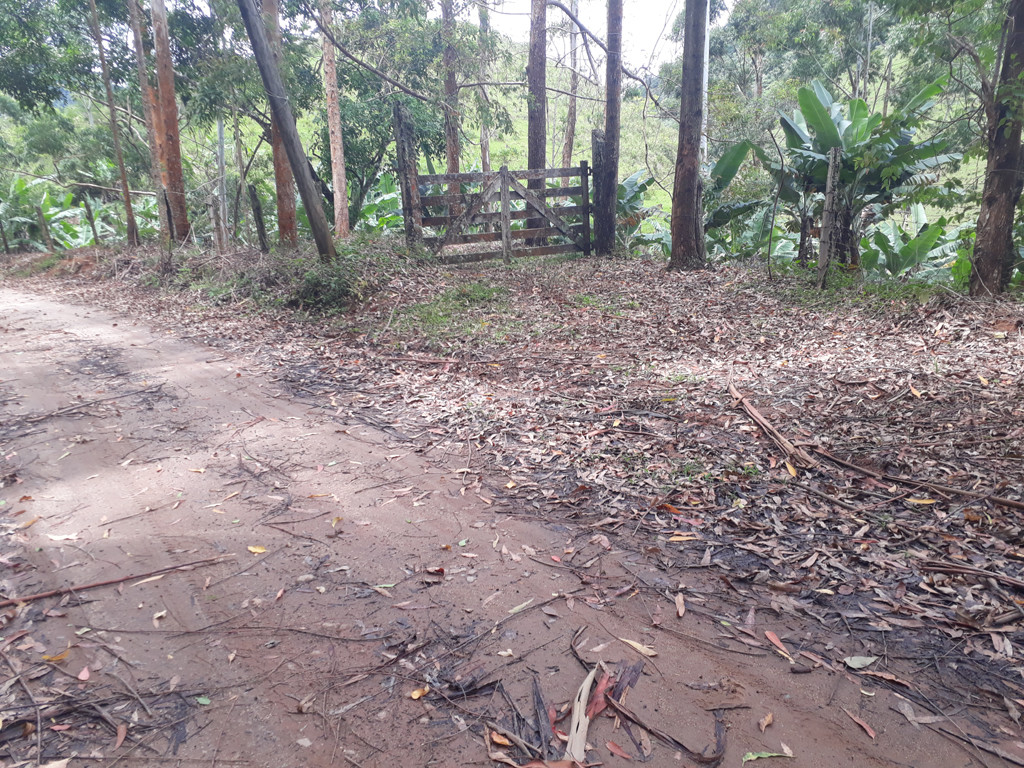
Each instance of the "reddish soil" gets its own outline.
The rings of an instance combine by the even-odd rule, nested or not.
[[[848,631],[823,641],[817,623],[787,606],[788,594],[740,589],[706,567],[670,576],[653,550],[564,515],[537,516],[473,455],[431,451],[394,426],[399,422],[353,406],[353,392],[307,396],[286,384],[262,354],[237,353],[180,339],[175,329],[9,286],[0,290],[0,452],[3,597],[16,598],[56,589],[68,592],[3,609],[0,749],[11,766],[71,759],[68,765],[435,766],[490,765],[484,730],[534,734],[534,682],[556,711],[572,700],[592,663],[644,662],[643,673],[624,701],[639,719],[699,752],[715,750],[715,717],[725,724],[725,766],[740,766],[746,754],[792,752],[793,757],[760,757],[754,765],[958,767],[1024,764],[1019,728],[1001,709],[978,707],[972,693],[941,716],[921,708],[921,697],[939,696],[933,680],[919,682],[915,660],[894,652],[877,678],[843,668],[844,657],[877,655],[878,645]],[[617,748],[658,767],[700,763],[633,724],[632,735],[606,710],[589,726],[590,764],[627,765]],[[199,562],[148,580],[153,571]],[[495,749],[527,762],[515,746]],[[126,579],[110,586],[81,588],[107,579]],[[687,608],[678,616],[676,594]]]

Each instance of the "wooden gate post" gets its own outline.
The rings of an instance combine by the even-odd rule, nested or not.
[[[510,174],[507,165],[503,165],[500,170],[500,176],[499,180],[501,213],[500,221],[503,262],[507,265],[511,264],[512,247],[511,238],[511,209]]]
[[[254,223],[256,228],[259,246],[261,253],[269,253],[270,249],[260,200],[256,187],[250,183],[247,187],[253,214]]]
[[[836,246],[839,240],[838,197],[839,176],[841,163],[841,148],[834,147],[828,151],[828,171],[825,196],[818,266],[817,288],[821,290],[825,288],[828,273]]]
[[[590,215],[591,209],[590,202],[589,167],[587,161],[582,161],[580,165],[580,185],[582,189],[581,198],[582,235],[583,243],[582,243],[584,255],[588,257],[591,253],[591,238]]]
[[[397,166],[400,187],[407,244],[411,247],[422,241],[422,214],[418,181],[418,174],[414,135],[410,116],[406,107],[396,101],[393,107],[393,119],[396,142]]]

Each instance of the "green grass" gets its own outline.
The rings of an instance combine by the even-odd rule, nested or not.
[[[456,338],[464,339],[480,335],[491,335],[502,332],[496,322],[508,305],[508,289],[481,282],[473,282],[448,288],[432,300],[412,305],[402,312],[396,327],[401,332],[418,334],[428,341],[436,343]]]

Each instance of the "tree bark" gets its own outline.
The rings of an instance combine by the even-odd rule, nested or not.
[[[419,192],[415,143],[411,121],[407,108],[396,100],[393,105],[393,124],[395,133],[396,161],[401,191],[403,214],[407,244],[411,247],[419,245],[422,240],[422,212]],[[365,195],[365,186],[360,194]]]
[[[595,180],[594,228],[596,253],[600,256],[610,255],[614,249],[615,239],[621,111],[622,53],[622,28],[623,0],[608,0],[607,10],[608,14],[605,129],[604,136],[604,154],[600,166],[600,175]]]
[[[132,29],[138,75],[150,156],[150,175],[152,188],[159,200],[163,184],[161,173],[160,146],[158,142],[157,125],[154,114],[154,98],[147,65],[143,41],[141,15],[138,0],[126,0],[129,12],[130,25]],[[157,204],[161,243],[166,246],[170,241],[169,221],[165,207]]]
[[[529,169],[542,169],[546,167],[546,115],[547,111],[546,74],[547,5],[545,0],[532,0],[531,5],[530,38],[527,71],[528,88],[527,105],[528,127],[528,160],[527,164]],[[528,181],[528,188],[535,190],[542,190],[544,186],[543,178]],[[527,220],[527,228],[539,228],[544,226],[542,218],[532,218]]]
[[[174,76],[166,9],[164,0],[151,0],[151,10],[154,40],[154,50],[156,61],[158,106],[160,113],[159,119],[154,121],[154,127],[159,125],[163,136],[158,140],[161,147],[161,176],[167,179],[165,183],[170,212],[170,234],[177,242],[185,242],[190,231],[181,154]]]
[[[317,249],[323,260],[334,260],[336,253],[320,196],[314,182],[301,143],[296,124],[277,63],[271,48],[266,28],[253,0],[238,0],[238,4],[254,53],[275,122],[280,130],[282,141],[308,217]]]
[[[672,204],[671,229],[672,248],[668,269],[673,270],[692,270],[706,267],[702,203],[702,184],[700,176],[700,151],[704,108],[703,93],[704,52],[708,9],[706,0],[686,0],[679,137]]]
[[[331,162],[334,212],[334,229],[336,238],[344,239],[349,236],[350,225],[349,220],[347,183],[337,75],[335,49],[328,35],[323,34],[322,38],[324,69],[325,93],[327,105],[328,127]],[[321,17],[323,28],[330,29],[333,23],[332,12],[329,3],[325,1],[321,5]]]
[[[569,39],[570,51],[570,76],[569,99],[566,120],[566,127],[562,153],[562,167],[571,167],[574,147],[577,117],[577,98],[579,86],[578,59],[578,29],[574,22],[570,20],[570,35]],[[578,16],[578,0],[571,0],[571,10]],[[571,177],[564,177],[562,181],[562,186],[570,186]]]
[[[118,124],[116,118],[116,106],[108,68],[102,34],[95,0],[89,0],[91,28],[98,50],[102,80],[105,88],[111,134],[120,180],[120,184],[125,208],[127,235],[128,244],[138,246],[140,242],[137,224],[134,214],[120,140]],[[48,242],[49,235],[43,219],[42,224]]]
[[[1008,284],[1015,257],[1013,229],[1015,211],[1024,183],[1022,171],[1022,106],[1019,82],[1024,71],[1024,0],[1009,0],[1004,27],[1005,44],[998,84],[991,104],[986,104],[988,157],[980,211],[976,227],[976,239],[972,260],[973,266],[970,282],[970,295],[975,296],[993,296],[1002,293]]]
[[[282,245],[293,247],[298,246],[297,216],[295,194],[295,179],[278,120],[272,116],[271,125],[271,145],[275,180],[279,241]],[[282,39],[280,27],[280,13],[279,0],[263,0],[263,6],[267,35],[274,61],[275,68],[279,73],[283,54]]]

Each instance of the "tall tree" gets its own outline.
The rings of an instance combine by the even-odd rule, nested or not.
[[[702,92],[706,25],[708,6],[707,0],[686,0],[684,29],[680,124],[672,203],[671,228],[671,253],[668,269],[673,270],[699,269],[706,266],[704,239],[700,161],[701,129],[704,109]]]
[[[623,0],[608,0],[607,8],[608,20],[605,126],[604,155],[600,164],[599,178],[595,178],[594,229],[595,238],[595,249],[598,255],[610,255],[614,248],[620,139],[622,66],[622,34]]]
[[[281,244],[294,247],[298,244],[296,201],[294,192],[295,182],[278,120],[272,116],[271,129],[271,144],[275,177],[279,239]],[[269,42],[276,66],[280,70],[283,54],[279,0],[263,0],[263,5]]]
[[[136,64],[150,156],[150,182],[158,202],[157,207],[161,241],[166,245],[170,239],[170,233],[167,209],[162,200],[163,184],[161,173],[160,148],[158,142],[158,130],[155,113],[156,102],[149,76],[142,34],[142,14],[137,0],[125,0],[128,7],[130,24],[132,31]]]
[[[988,157],[980,210],[977,222],[970,290],[971,296],[986,296],[1000,294],[1009,282],[1016,254],[1013,239],[1014,216],[1024,185],[1024,153],[1022,149],[1022,118],[1024,114],[1024,99],[1021,92],[1024,69],[1024,0],[1012,0],[1007,4],[1003,32],[1002,60],[997,83],[983,85],[988,91],[984,104],[986,116]]]
[[[90,16],[90,24],[98,51],[102,79],[104,84],[109,114],[109,122],[115,157],[118,169],[126,216],[127,238],[129,244],[135,246],[140,244],[138,229],[134,214],[121,145],[118,125],[116,117],[116,104],[107,63],[104,43],[95,0],[89,0]]]
[[[163,134],[158,143],[161,149],[161,173],[166,179],[166,188],[171,220],[169,229],[173,238],[183,243],[189,235],[188,211],[183,172],[173,65],[171,55],[168,21],[164,0],[151,0],[151,7],[158,90],[159,125]]]
[[[527,164],[529,169],[542,169],[546,167],[546,154],[547,150],[546,135],[547,104],[546,83],[546,53],[547,31],[546,0],[531,0],[531,7],[529,52],[527,70],[528,89],[527,104],[528,130],[528,159]],[[533,189],[543,189],[544,179],[538,179],[529,181],[529,187]],[[533,228],[542,226],[543,219],[528,219],[528,227]]]
[[[578,30],[574,21],[569,19],[569,47],[570,75],[569,98],[566,119],[566,126],[562,154],[562,167],[570,167],[572,163],[576,129],[577,115],[577,101],[579,85],[578,56]],[[578,0],[571,0],[571,9],[574,15],[578,15]],[[569,176],[563,179],[563,185],[569,185]]]
[[[295,175],[299,191],[319,254],[325,260],[334,260],[336,253],[319,192],[314,182],[311,168],[302,147],[295,120],[280,71],[271,47],[266,28],[253,0],[237,0],[275,121],[281,132],[281,137],[291,168]]]
[[[444,93],[444,101],[443,105],[446,155],[446,173],[455,174],[460,172],[460,156],[459,91],[457,82],[456,63],[457,58],[455,37],[456,33],[456,22],[454,6],[454,0],[441,0],[441,28],[442,62]],[[459,195],[460,185],[454,182],[449,185],[448,195]],[[457,216],[462,211],[454,204],[451,208],[451,214]]]
[[[479,90],[480,105],[483,116],[480,122],[480,146],[481,172],[487,172],[491,171],[490,148],[490,116],[488,106],[489,101],[487,88],[484,84],[487,80],[490,57],[488,51],[490,45],[489,38],[491,31],[489,9],[482,3],[478,6],[479,20],[479,33],[478,37],[479,53],[479,79],[481,83]]]
[[[347,185],[343,136],[339,99],[335,49],[328,35],[324,30],[322,37],[325,90],[327,106],[328,128],[334,200],[334,228],[336,237],[344,239],[349,236],[349,219]],[[332,12],[328,0],[321,2],[321,24],[325,31],[332,28]]]

